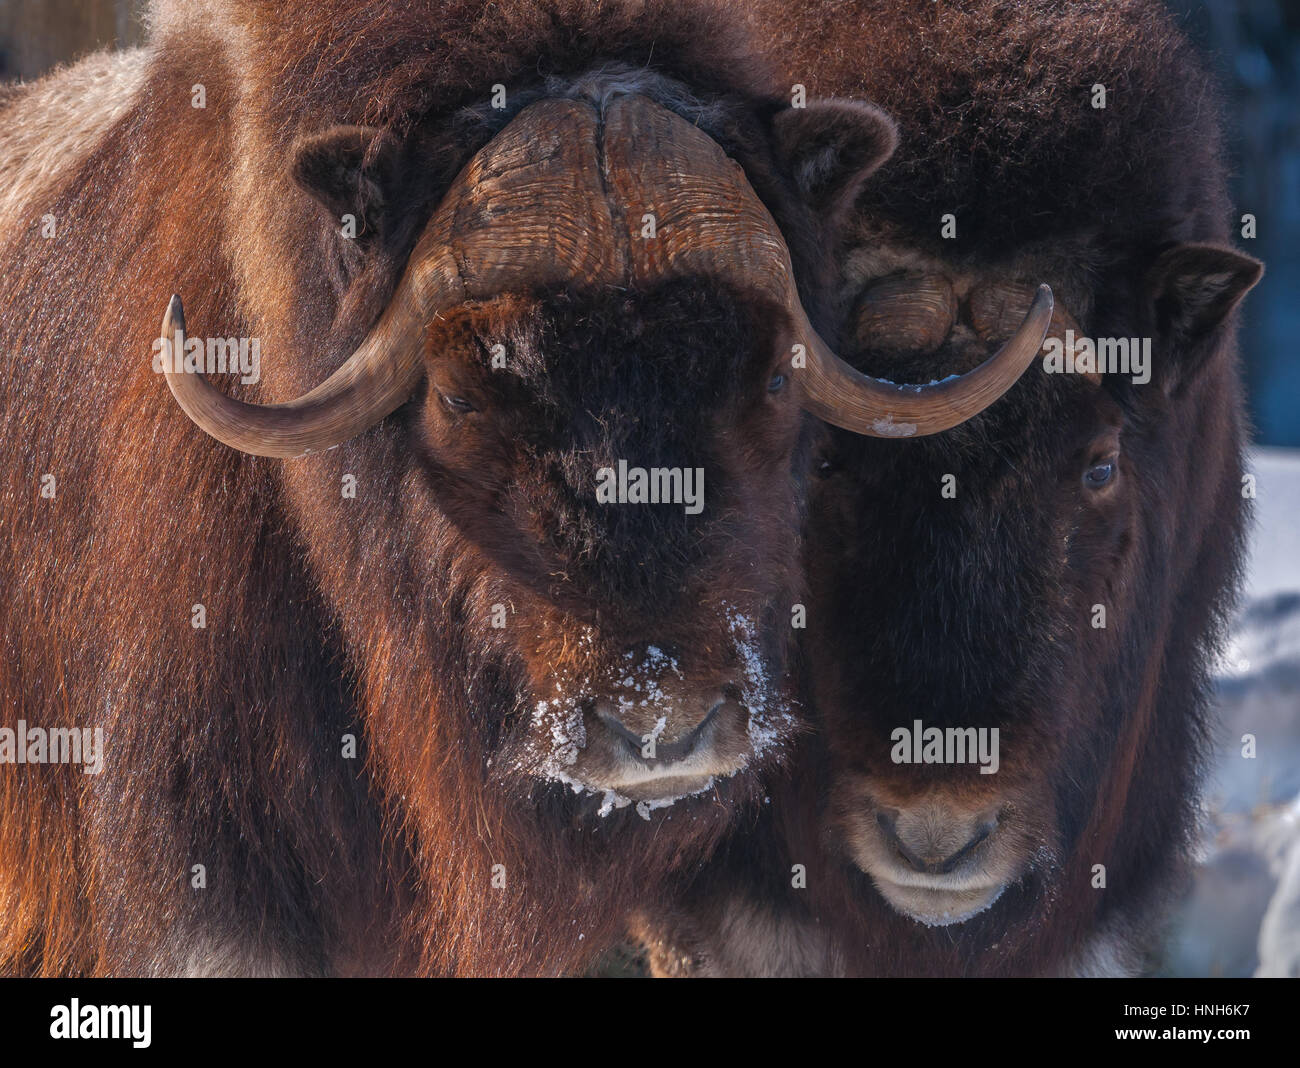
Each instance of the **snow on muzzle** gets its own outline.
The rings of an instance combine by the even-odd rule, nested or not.
[[[776,755],[796,730],[797,720],[780,683],[758,651],[751,619],[733,610],[726,615],[732,644],[732,667],[724,673],[707,672],[704,680],[683,669],[675,654],[652,644],[625,653],[618,671],[594,687],[589,679],[577,680],[570,695],[560,683],[554,696],[538,701],[532,711],[529,751],[514,769],[600,797],[602,815],[633,804],[646,819],[651,810],[711,789],[719,782]]]

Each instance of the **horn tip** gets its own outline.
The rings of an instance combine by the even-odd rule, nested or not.
[[[185,326],[183,307],[181,299],[178,294],[173,293],[170,298],[167,308],[166,315],[170,320],[173,327],[184,330]]]

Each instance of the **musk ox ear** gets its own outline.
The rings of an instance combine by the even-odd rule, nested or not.
[[[324,131],[300,137],[294,144],[292,170],[295,181],[321,204],[334,218],[336,227],[346,226],[345,216],[351,216],[355,225],[355,238],[363,244],[383,235],[385,206],[397,178],[400,150],[398,139],[384,129],[362,126],[337,126]]]
[[[792,107],[778,113],[772,122],[776,155],[784,162],[802,194],[819,213],[836,219],[851,207],[863,183],[894,151],[898,138],[895,123],[879,108],[863,102],[832,99],[811,102],[803,108]]]
[[[1212,346],[1205,344],[1232,313],[1244,296],[1259,280],[1263,272],[1263,263],[1226,246],[1185,242],[1161,253],[1148,272],[1146,282],[1156,331],[1167,350],[1177,355],[1179,366],[1168,384],[1172,385],[1191,380],[1212,351]]]

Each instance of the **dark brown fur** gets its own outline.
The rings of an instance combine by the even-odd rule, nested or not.
[[[1227,247],[1229,214],[1215,94],[1202,65],[1156,3],[865,2],[760,5],[755,18],[776,37],[770,51],[807,90],[871,98],[898,118],[900,149],[857,200],[862,256],[846,261],[848,306],[873,279],[938,271],[980,282],[1049,283],[1089,337],[1153,337],[1153,379],[1147,386],[1109,375],[1101,386],[1034,366],[1000,403],[947,435],[904,444],[833,436],[811,522],[809,662],[820,734],[752,837],[728,844],[676,918],[642,925],[660,972],[1005,975],[1134,971],[1158,934],[1161,908],[1185,865],[1196,822],[1197,784],[1210,741],[1207,670],[1237,583],[1248,504],[1242,493],[1243,422],[1231,312],[1260,269]],[[956,925],[930,929],[893,910],[853,858],[882,806],[909,806],[930,796],[972,807],[995,804],[1014,827],[1030,866],[988,910]],[[974,767],[893,765],[889,733],[919,718],[928,726],[1000,726],[1002,771],[982,778]],[[857,366],[896,381],[919,381],[967,369],[989,352],[963,301],[956,331],[935,353],[889,352],[864,338]],[[1082,487],[1082,472],[1119,443],[1119,482],[1100,494]],[[1108,628],[1094,631],[1089,613],[1097,602],[1108,606]],[[1094,82],[1110,91],[1105,112],[1089,106]],[[940,238],[941,214],[957,215],[957,239]],[[791,889],[793,864],[806,865],[808,890]],[[940,496],[945,474],[956,475],[957,499]],[[1096,864],[1106,865],[1106,889],[1093,886]],[[1197,279],[1221,274],[1201,300]]]

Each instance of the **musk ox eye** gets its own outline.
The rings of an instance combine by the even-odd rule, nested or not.
[[[439,394],[446,408],[458,413],[468,413],[476,410],[474,405],[470,401],[463,397],[456,395]]]
[[[783,388],[787,380],[785,375],[781,373],[775,373],[771,378],[767,387],[769,393],[777,393]]]
[[[1092,465],[1086,470],[1083,480],[1086,488],[1095,490],[1104,487],[1113,481],[1117,471],[1117,461],[1113,457]]]

